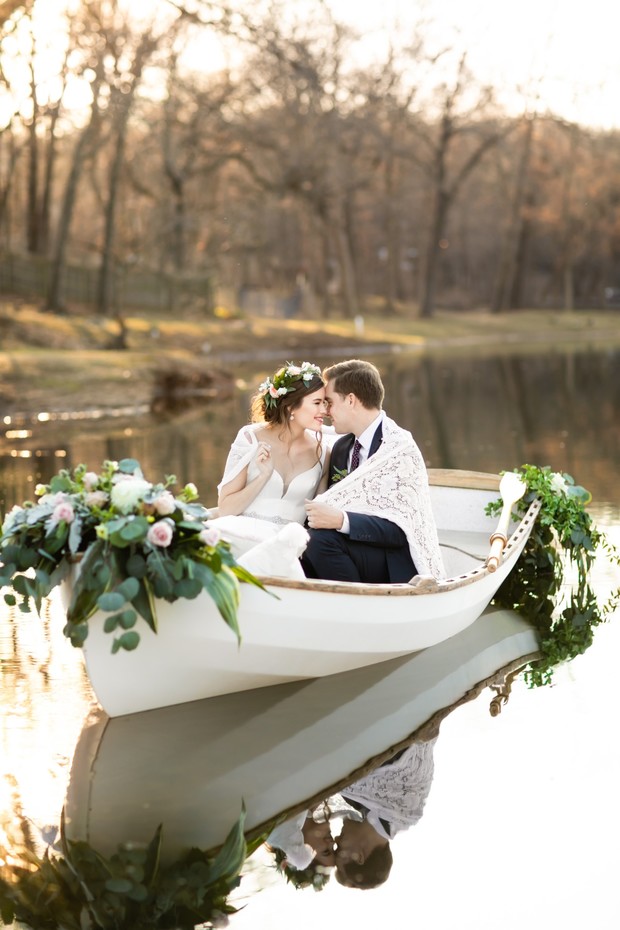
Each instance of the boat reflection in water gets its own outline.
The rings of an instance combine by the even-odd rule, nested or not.
[[[108,861],[124,843],[134,850],[152,843],[161,825],[160,867],[169,873],[191,848],[203,851],[202,881],[226,873],[230,889],[235,886],[230,874],[240,837],[228,836],[244,810],[243,830],[249,851],[271,839],[270,866],[279,864],[283,876],[299,885],[320,886],[329,877],[324,868],[337,864],[337,879],[360,888],[384,879],[389,871],[389,840],[395,833],[416,823],[431,785],[434,747],[441,720],[460,704],[478,695],[489,684],[498,689],[495,705],[502,702],[500,686],[537,651],[538,643],[533,627],[512,611],[488,608],[474,624],[452,638],[416,654],[326,678],[290,683],[117,718],[95,711],[86,722],[75,749],[65,806],[66,843],[85,844]],[[373,847],[383,849],[381,865],[372,879],[362,877]],[[213,860],[228,838],[226,862],[213,869]],[[331,830],[340,817],[338,849],[334,852]],[[111,882],[119,895],[132,885]],[[222,911],[222,900],[213,898],[212,909]]]

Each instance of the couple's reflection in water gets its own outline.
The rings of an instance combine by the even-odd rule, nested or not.
[[[536,634],[528,623],[510,611],[491,608],[461,634],[420,653],[328,678],[298,682],[112,719],[97,711],[88,718],[75,747],[60,833],[36,844],[24,834],[18,844],[14,824],[26,822],[28,810],[14,810],[12,843],[6,834],[0,849],[0,903],[3,919],[14,916],[32,928],[145,928],[192,928],[198,925],[222,925],[242,905],[252,906],[243,883],[283,881],[297,888],[321,890],[329,882],[355,889],[372,889],[387,881],[392,864],[391,839],[418,823],[432,785],[435,749],[441,721],[461,704],[480,695],[490,683],[499,682],[537,652]]]
[[[422,815],[433,779],[436,735],[413,743],[318,805],[278,825],[267,837],[267,845],[273,852],[277,868],[298,888],[311,886],[320,891],[333,873],[340,885],[361,889],[372,889],[384,883],[389,876],[393,861],[390,841],[398,834],[417,824]]]

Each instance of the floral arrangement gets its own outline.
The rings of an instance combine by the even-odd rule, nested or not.
[[[243,836],[243,813],[215,857],[198,848],[188,850],[180,859],[166,866],[161,865],[162,826],[159,827],[150,843],[144,846],[133,843],[119,846],[115,854],[107,858],[86,842],[67,840],[62,818],[59,843],[47,849],[42,858],[27,848],[22,853],[23,865],[16,864],[16,852],[13,847],[0,866],[0,924],[13,926],[12,921],[33,928],[89,928],[93,930],[151,930],[156,927],[192,930],[197,926],[225,927],[237,909],[227,902],[229,893],[241,883],[240,873],[248,851]]]
[[[131,458],[119,462],[105,461],[99,475],[80,464],[73,472],[62,470],[46,485],[38,485],[34,493],[38,499],[13,507],[4,520],[0,537],[0,587],[13,588],[3,596],[7,604],[29,612],[32,601],[40,614],[42,602],[56,586],[67,579],[76,561],[80,566],[72,590],[64,632],[74,646],[82,646],[88,634],[88,621],[97,609],[109,612],[103,628],[109,633],[119,632],[112,642],[112,652],[135,649],[141,639],[135,627],[139,614],[153,631],[157,632],[156,599],[194,598],[204,589],[213,598],[224,620],[240,639],[237,617],[239,579],[259,584],[253,576],[235,562],[227,543],[221,541],[216,530],[204,524],[210,514],[198,501],[197,487],[189,482],[175,497],[171,489],[177,478],[168,475],[163,483],[154,484],[144,478],[139,463]]]
[[[525,482],[528,490],[516,506],[522,514],[537,497],[541,502],[541,509],[525,548],[513,570],[495,595],[495,603],[515,609],[524,614],[537,628],[540,638],[540,657],[531,663],[525,672],[525,680],[531,687],[549,684],[558,665],[585,652],[593,642],[594,629],[608,618],[620,602],[620,590],[614,592],[608,600],[601,603],[588,578],[594,561],[599,551],[620,565],[620,555],[603,534],[595,526],[586,508],[592,496],[568,474],[555,472],[548,466],[540,467],[526,464],[514,470]],[[497,500],[487,508],[487,513],[499,513],[503,503]]]
[[[298,366],[287,361],[287,365],[275,374],[273,379],[268,378],[259,385],[258,394],[263,397],[266,408],[270,408],[276,406],[279,397],[283,396],[295,389],[300,381],[305,388],[315,377],[321,377],[321,369],[312,363],[304,362]]]

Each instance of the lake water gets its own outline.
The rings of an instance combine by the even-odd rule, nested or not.
[[[518,681],[506,709],[495,719],[488,714],[489,691],[449,714],[443,722],[435,750],[435,774],[422,820],[393,841],[394,866],[386,884],[371,891],[341,888],[333,879],[322,892],[298,891],[258,865],[241,885],[248,907],[232,919],[233,927],[272,930],[287,928],[381,926],[491,930],[495,926],[611,930],[620,926],[615,846],[620,830],[620,754],[615,736],[619,701],[615,689],[620,624],[617,617],[598,631],[591,650],[557,675],[554,687],[529,691]],[[620,351],[424,357],[403,354],[373,359],[385,375],[387,412],[414,433],[429,466],[496,471],[527,462],[569,472],[593,493],[592,512],[599,526],[620,546]],[[42,617],[14,617],[6,608],[0,617],[3,713],[0,734],[0,839],[58,822],[76,748],[84,745],[83,723],[95,705],[77,653],[62,639],[59,605],[52,600]],[[32,496],[34,485],[59,469],[84,462],[97,471],[103,459],[137,458],[152,481],[174,472],[182,483],[194,480],[205,503],[212,502],[230,440],[246,416],[249,394],[267,371],[245,364],[234,398],[205,408],[146,417],[54,417],[44,410],[6,422],[0,449],[0,510]],[[595,568],[595,585],[604,592],[620,585],[620,573],[601,562]],[[208,743],[223,757],[232,745],[232,733]],[[185,749],[188,768],[196,767],[193,744],[201,745],[200,728]],[[286,698],[299,713],[311,712],[292,691]],[[174,778],[170,777],[167,807],[175,809]],[[310,703],[323,699],[314,691],[304,693]],[[373,754],[391,745],[380,746],[374,735]]]

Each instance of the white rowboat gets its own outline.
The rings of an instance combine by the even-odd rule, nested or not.
[[[206,592],[193,600],[157,601],[158,633],[154,635],[145,622],[139,619],[141,640],[136,651],[111,654],[112,637],[102,629],[106,614],[98,612],[89,620],[89,634],[83,649],[87,672],[99,703],[110,717],[114,717],[284,682],[326,676],[409,654],[441,642],[461,632],[481,615],[521,554],[541,505],[535,500],[521,520],[501,527],[507,541],[497,565],[486,566],[490,537],[496,550],[497,518],[485,516],[485,504],[498,499],[500,477],[471,471],[430,470],[431,497],[448,578],[439,582],[424,578],[407,583],[371,585],[315,580],[260,579],[275,597],[252,585],[242,585],[238,617],[242,640],[240,645]]]

